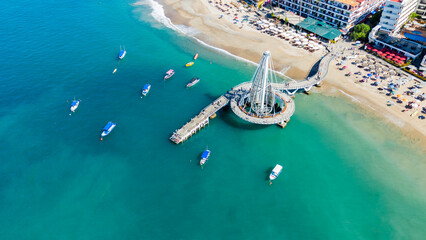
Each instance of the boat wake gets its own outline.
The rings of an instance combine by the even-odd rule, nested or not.
[[[195,37],[197,34],[201,33],[199,30],[185,25],[174,25],[171,20],[171,19],[166,16],[163,5],[153,0],[141,0],[132,4],[135,8],[148,6],[152,10],[150,14],[157,22],[181,34],[191,38],[198,42],[200,44],[214,50],[218,52],[232,57],[237,59],[257,66],[258,64],[254,62],[244,58],[240,57],[229,52],[223,49],[210,45],[199,39]],[[141,18],[142,22],[147,20],[145,18]]]

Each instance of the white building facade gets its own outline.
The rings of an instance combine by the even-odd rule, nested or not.
[[[381,30],[389,33],[389,34],[394,36],[398,34],[401,28],[409,19],[409,15],[415,11],[417,7],[418,0],[388,0],[385,4],[382,15],[380,21],[380,25],[382,26]]]
[[[420,0],[418,5],[417,8],[416,13],[420,15],[423,18],[421,19],[426,19],[426,0]]]
[[[381,7],[386,0],[273,0],[273,3],[277,4],[282,8],[288,11],[291,11],[304,17],[309,17],[326,22],[328,24],[341,29],[345,34],[358,23],[374,11]]]

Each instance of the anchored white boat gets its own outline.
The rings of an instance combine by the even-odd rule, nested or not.
[[[167,74],[165,75],[164,80],[166,80],[172,77],[174,74],[175,73],[173,69],[171,69],[165,73]]]
[[[192,78],[190,82],[185,86],[187,87],[191,87],[198,83],[200,80],[199,78]]]
[[[277,164],[272,171],[269,176],[270,181],[274,180],[278,177],[282,170],[282,166],[278,164]]]
[[[142,90],[142,95],[145,96],[147,95],[150,90],[151,86],[150,84],[145,84]]]
[[[209,151],[211,150],[205,150],[202,155],[201,157],[200,164],[202,166],[206,163],[209,157],[211,152]]]
[[[71,112],[76,112],[74,111],[78,108],[79,104],[80,101],[78,100],[74,100],[73,102],[72,100],[71,107],[70,108]]]
[[[103,129],[101,135],[101,141],[104,139],[102,138],[110,134],[112,130],[116,127],[116,123],[110,122],[108,122],[106,126]]]

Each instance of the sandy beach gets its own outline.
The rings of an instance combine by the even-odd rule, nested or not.
[[[227,11],[222,11],[216,2],[210,2],[206,0],[197,1],[181,0],[162,0],[161,2],[164,6],[166,16],[176,25],[185,25],[196,29],[200,32],[193,36],[211,45],[223,49],[235,55],[255,62],[259,61],[262,54],[266,49],[271,51],[276,71],[291,67],[285,74],[296,80],[303,80],[308,74],[312,66],[328,51],[323,47],[314,52],[292,46],[288,41],[260,32],[247,22],[234,21],[235,17],[253,19],[257,17],[254,12],[243,9],[237,10],[235,6]],[[366,109],[366,113],[372,113],[386,120],[386,124],[392,124],[401,128],[406,136],[416,143],[426,143],[426,121],[418,118],[422,107],[426,107],[426,101],[421,102],[417,101],[418,108],[404,110],[406,105],[410,101],[416,101],[413,96],[402,95],[411,87],[417,83],[413,80],[399,87],[397,94],[401,98],[395,99],[381,91],[377,91],[378,88],[398,79],[392,76],[380,81],[381,85],[377,86],[371,86],[372,81],[364,83],[359,82],[368,72],[353,63],[357,59],[359,60],[368,56],[374,57],[360,50],[356,50],[347,55],[355,54],[358,58],[344,61],[345,67],[342,71],[341,58],[332,61],[327,75],[324,82],[324,87],[314,90],[329,95],[345,95]],[[231,1],[226,0],[220,3],[232,7]],[[352,45],[345,43],[347,48]],[[352,74],[359,71],[358,75]],[[351,72],[351,76],[346,75]],[[426,91],[424,87],[421,91]]]

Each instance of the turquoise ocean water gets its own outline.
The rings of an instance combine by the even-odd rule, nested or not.
[[[216,51],[168,28],[153,19],[150,6],[145,4],[135,6],[133,1],[39,1],[19,0],[0,3],[0,48],[2,53],[0,79],[0,239],[315,239],[424,239],[426,235],[426,168],[424,159],[397,130],[368,115],[345,98],[327,97],[320,94],[296,95],[296,112],[286,129],[254,126],[240,121],[230,112],[222,112],[211,124],[182,145],[174,145],[168,139],[169,135],[222,93],[239,83],[250,79],[255,67],[251,64]],[[282,174],[271,187],[266,180],[270,170],[277,162],[285,166]],[[103,142],[99,142],[100,131],[108,121],[117,122],[117,127]],[[198,164],[200,154],[207,147],[212,150],[211,159],[202,171]],[[69,117],[69,103],[74,97],[82,100],[78,110]],[[141,100],[139,91],[146,82],[152,85],[149,95]],[[189,90],[184,87],[193,76],[201,77],[201,82]],[[176,75],[167,82],[161,81],[164,74],[170,67],[175,69]],[[126,47],[127,57],[119,63],[116,59],[121,44]],[[196,51],[201,55],[192,68],[186,69],[183,64],[190,61]],[[113,68],[118,68],[117,74],[112,74]]]

